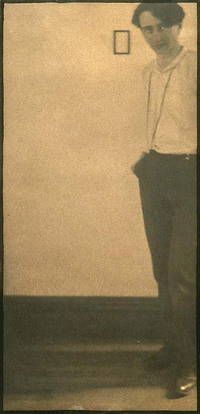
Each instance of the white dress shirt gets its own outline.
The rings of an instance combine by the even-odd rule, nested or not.
[[[144,72],[144,77],[146,96],[146,115],[147,137],[147,146],[148,150],[153,149],[159,153],[178,154],[189,154],[196,153],[197,147],[197,56],[196,52],[187,49],[183,47],[181,51],[170,64],[161,70],[155,60],[145,67]]]

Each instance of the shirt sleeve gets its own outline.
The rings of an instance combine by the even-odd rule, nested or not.
[[[187,78],[190,82],[191,87],[194,94],[198,93],[197,92],[197,52],[193,51],[190,51],[188,55],[187,75],[186,80]]]

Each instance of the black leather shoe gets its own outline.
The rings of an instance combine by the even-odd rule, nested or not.
[[[195,387],[196,383],[196,376],[193,374],[189,374],[191,375],[184,375],[180,377],[177,378],[176,385],[176,389],[177,393],[178,393],[182,395],[186,395]]]
[[[168,391],[167,396],[168,398],[172,399],[184,397],[188,395],[193,389],[196,385],[196,375],[192,373],[188,374],[183,374],[179,376],[178,375],[174,382],[174,383],[170,388]]]
[[[174,351],[169,347],[165,346],[160,349],[160,350],[149,357],[148,358],[146,361],[147,365],[148,368],[153,369],[164,369],[169,368],[174,362],[175,364],[175,358]]]

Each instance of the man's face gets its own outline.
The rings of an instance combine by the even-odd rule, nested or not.
[[[169,27],[164,27],[161,21],[157,18],[152,15],[149,11],[144,11],[146,12],[141,13],[139,20],[141,29],[145,39],[150,46],[156,53],[160,55],[164,55],[168,53],[177,43],[178,37],[180,30],[180,26],[176,25]]]

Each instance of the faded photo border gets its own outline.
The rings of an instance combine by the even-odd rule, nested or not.
[[[4,126],[4,102],[3,51],[4,4],[29,3],[133,3],[140,3],[140,1],[102,1],[98,0],[94,1],[89,0],[87,1],[82,0],[80,1],[71,0],[67,1],[63,0],[34,0],[30,1],[26,0],[0,0],[0,63],[1,67],[0,76],[0,95],[1,103],[0,126],[1,143],[0,144],[0,256],[0,273],[1,295],[1,306],[0,310],[1,316],[1,333],[0,337],[1,357],[0,397],[0,412],[11,413],[39,413],[37,412],[46,413],[75,413],[92,413],[97,414],[110,412],[111,413],[141,413],[145,413],[146,411],[122,411],[123,410],[115,411],[101,411],[69,410],[33,411],[4,411],[3,406],[3,379],[4,375],[3,368],[4,342],[4,327],[5,329],[4,314],[4,251],[3,228],[4,223],[3,204],[3,167],[4,163],[3,154]],[[198,222],[197,233],[198,237],[197,254],[197,305],[197,343],[198,357],[197,376],[198,380],[197,385],[197,411],[190,411],[193,412],[200,412],[200,362],[199,358],[200,352],[200,330],[199,326],[200,320],[199,316],[200,310],[200,283],[199,279],[200,271],[200,259],[199,261],[200,252],[199,233],[200,235],[199,202],[199,196],[198,199]],[[200,106],[199,102],[200,96],[199,54],[199,53],[198,54],[198,84],[197,107],[198,145],[198,158],[197,169],[198,179],[200,174],[199,157],[199,149],[200,141],[199,137],[200,129]],[[200,24],[200,1],[192,1],[186,0],[184,1],[178,1],[178,3],[197,3],[197,19]],[[198,45],[200,41],[200,33],[199,24],[197,24],[198,32]],[[170,413],[186,412],[184,411],[168,411]],[[154,0],[148,2],[150,3],[154,2],[159,3],[162,1],[152,1]],[[147,412],[154,414],[155,411],[148,411]],[[156,411],[156,413],[159,412],[167,412],[166,411]],[[163,2],[168,3],[171,1],[166,1],[164,0]],[[199,194],[199,184],[198,186],[198,196]]]

